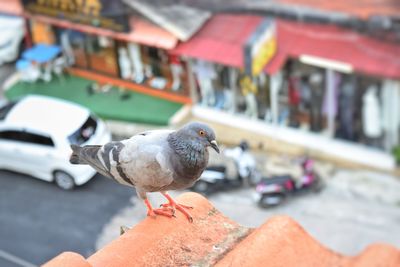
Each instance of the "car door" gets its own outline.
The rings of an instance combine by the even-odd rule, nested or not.
[[[52,160],[56,154],[53,140],[49,136],[24,130],[12,130],[14,131],[9,131],[4,134],[8,137],[9,143],[6,145],[9,158],[8,163],[10,169],[31,175],[41,179],[50,181],[52,178],[51,169],[52,171]]]
[[[54,143],[50,136],[45,134],[37,133],[25,130],[22,134],[21,139],[20,152],[20,156],[22,160],[26,161],[26,167],[30,172],[31,175],[35,176],[44,180],[51,181],[52,179],[52,173],[55,155],[56,155],[56,151]]]
[[[18,148],[19,142],[18,142],[20,131],[16,129],[0,129],[0,167],[8,169],[15,170],[15,168],[19,163],[23,168],[23,164],[20,160],[18,154]]]

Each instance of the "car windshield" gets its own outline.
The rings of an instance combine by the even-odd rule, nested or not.
[[[4,106],[1,102],[0,105],[0,120],[4,120],[9,112],[13,107],[16,103],[17,102],[8,102],[10,103],[5,103]]]
[[[80,145],[84,143],[90,139],[93,135],[95,132],[97,127],[97,123],[96,119],[92,116],[89,116],[85,123],[78,130],[68,137],[68,139],[71,144],[75,144]]]

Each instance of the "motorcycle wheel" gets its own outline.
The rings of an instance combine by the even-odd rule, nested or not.
[[[258,203],[260,207],[264,208],[268,208],[276,206],[282,203],[285,199],[285,195],[281,193],[270,193],[272,194],[267,194],[262,196]]]
[[[200,180],[196,182],[193,187],[193,190],[198,193],[205,194],[209,193],[209,184],[207,182]]]
[[[314,185],[313,186],[312,191],[315,193],[320,193],[324,187],[325,186],[324,181],[320,180],[322,179],[318,177]]]
[[[250,186],[254,186],[258,184],[262,178],[262,176],[260,172],[256,170],[254,171],[252,171],[249,176],[248,181],[249,179],[249,184]]]

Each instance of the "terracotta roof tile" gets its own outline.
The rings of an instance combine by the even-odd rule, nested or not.
[[[87,261],[94,266],[114,267],[125,266],[187,266],[204,260],[209,261],[214,261],[210,255],[216,250],[216,246],[221,247],[217,251],[229,248],[234,243],[235,239],[230,237],[240,237],[248,232],[248,230],[227,218],[215,209],[211,205],[204,197],[193,193],[189,193],[181,196],[176,200],[181,203],[195,207],[193,214],[194,223],[190,224],[184,216],[179,213],[176,219],[172,219],[164,217],[151,218],[147,218],[142,222],[100,251],[91,256]]]
[[[244,267],[249,266],[331,266],[354,267],[396,267],[400,266],[400,251],[392,246],[383,244],[370,245],[366,250],[357,256],[353,257],[344,256],[328,249],[315,240],[298,224],[292,219],[286,216],[276,216],[269,220],[262,226],[254,230],[243,227],[232,221],[218,211],[203,197],[194,193],[186,193],[177,198],[178,202],[193,206],[194,223],[189,223],[180,213],[176,219],[160,217],[154,218],[147,218],[116,240],[97,252],[86,260],[76,253],[67,252],[59,255],[44,265],[44,267],[67,266],[89,267],[116,266],[120,267],[139,266],[236,266]]]
[[[49,267],[72,267],[70,266],[77,267],[92,267],[85,259],[84,257],[79,254],[72,252],[63,252],[49,262],[42,266]]]

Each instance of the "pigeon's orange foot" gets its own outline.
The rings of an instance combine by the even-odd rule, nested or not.
[[[158,215],[167,217],[172,218],[170,217],[175,217],[174,213],[169,210],[167,210],[163,208],[161,209],[156,209],[148,210],[147,215],[148,216],[152,217],[156,217]]]
[[[182,208],[189,209],[193,209],[193,207],[191,206],[186,205],[182,204],[178,204],[174,202],[176,206],[177,205],[178,205],[182,207]],[[161,204],[162,207],[167,208],[173,209],[170,203],[164,203],[166,204]]]
[[[189,221],[189,222],[193,222],[193,219],[191,215],[186,209],[193,209],[193,207],[177,203],[173,200],[171,196],[169,196],[166,192],[162,192],[163,195],[167,198],[168,202],[168,203],[160,205],[165,209],[169,209],[172,210],[173,214],[175,213],[175,210],[179,210],[182,214],[184,214]]]
[[[193,222],[193,219],[191,215],[186,209],[193,209],[193,207],[188,206],[176,203],[177,202],[172,202],[174,203],[168,203],[161,205],[165,208],[169,207],[173,212],[174,215],[175,211],[176,210],[177,210],[184,214],[189,221],[189,222]]]
[[[152,207],[148,199],[145,199],[144,201],[147,207],[147,216],[154,217],[158,216],[156,215],[165,216],[171,218],[171,217],[175,217],[173,212],[170,210],[166,208],[154,209]]]

